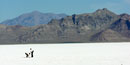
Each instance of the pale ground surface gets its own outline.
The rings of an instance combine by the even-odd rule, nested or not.
[[[116,44],[118,43],[112,44],[113,43],[107,44],[109,43],[103,44],[97,44],[99,43],[89,44],[83,43],[81,44],[41,44],[33,45],[35,44],[25,45],[0,45],[0,65],[122,65],[120,64],[126,65],[130,65],[130,43],[126,43]],[[33,48],[35,52],[34,53],[34,58],[25,58],[24,52],[29,51],[29,48]]]

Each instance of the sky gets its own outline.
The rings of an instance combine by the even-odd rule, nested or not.
[[[98,9],[106,8],[116,13],[117,14],[126,13],[130,14],[130,0],[0,0],[0,22],[4,21],[5,20],[14,18],[22,14],[27,13],[34,11],[39,11],[43,13],[57,13],[55,14],[64,13],[70,15],[75,14],[90,13],[91,13],[97,10]]]

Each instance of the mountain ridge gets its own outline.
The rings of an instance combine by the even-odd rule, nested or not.
[[[0,38],[1,43],[8,43],[12,42],[17,43],[53,43],[76,42],[130,42],[130,15],[126,14],[124,14],[118,15],[112,12],[105,8],[101,9],[99,9],[96,11],[92,13],[84,14],[74,14],[71,16],[67,16],[60,19],[53,19],[47,24],[43,24],[35,26],[29,27],[22,26],[18,25],[12,26],[7,26],[1,25],[0,28],[1,31],[0,32],[1,37]],[[5,39],[6,41],[6,42],[4,41]]]
[[[44,42],[44,41],[48,42],[48,40],[50,40],[49,42],[84,42],[89,42],[90,37],[97,32],[102,30],[106,28],[114,22],[119,19],[119,16],[110,11],[106,9],[101,9],[103,10],[97,10],[96,12],[89,14],[83,14],[79,15],[73,14],[72,16],[68,16],[59,20],[52,20],[52,21],[48,23],[48,27],[46,28],[47,25],[42,27],[43,28],[38,29],[40,28],[36,29],[41,31],[38,31],[34,30],[34,31],[29,33],[22,36],[21,37],[19,40],[22,42],[28,42],[33,41],[34,43],[34,39],[36,41]],[[41,36],[43,35],[48,38],[47,40]],[[38,40],[34,37],[39,37],[40,39]],[[39,33],[35,35],[34,34],[33,32]],[[48,32],[54,32],[50,34]],[[50,35],[45,35],[45,34],[49,34]],[[101,13],[98,12],[101,11]],[[24,41],[21,40],[23,39]],[[61,40],[63,41],[58,41]],[[50,29],[47,29],[48,28]]]
[[[34,26],[42,24],[46,24],[52,20],[53,19],[60,19],[67,16],[66,14],[61,14],[47,13],[42,13],[38,11],[34,11],[30,13],[26,13],[19,16],[15,18],[8,20],[2,22],[1,24],[10,25],[16,25],[29,26]]]

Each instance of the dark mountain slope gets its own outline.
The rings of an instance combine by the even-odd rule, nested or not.
[[[11,26],[0,25],[0,43],[19,43],[15,41],[18,40],[16,38],[21,35],[27,33],[25,32],[31,31],[32,28],[28,27],[24,27],[19,25]]]
[[[126,14],[122,14],[121,16],[120,14],[121,18],[119,20],[112,24],[111,29],[115,30],[116,31],[125,36],[130,38],[130,15]]]
[[[128,38],[123,36],[117,32],[113,30],[109,29],[105,30],[96,34],[91,37],[91,42],[121,42],[125,41],[126,42],[130,40],[129,38],[128,40]]]
[[[120,14],[120,19],[119,19],[116,21],[111,25],[110,25],[108,29],[98,33],[93,36],[92,36],[91,40],[96,41],[101,41],[99,42],[104,41],[108,41],[109,42],[116,41],[114,42],[119,41],[130,41],[130,15],[126,14],[122,14],[121,16]]]

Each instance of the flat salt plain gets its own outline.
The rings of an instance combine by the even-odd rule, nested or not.
[[[75,43],[71,44],[67,43],[68,44],[34,44],[16,45],[0,45],[0,65],[122,65],[120,64],[126,65],[130,65],[130,43]],[[29,48],[35,49],[34,50],[34,58],[25,58],[25,52],[29,52]]]

